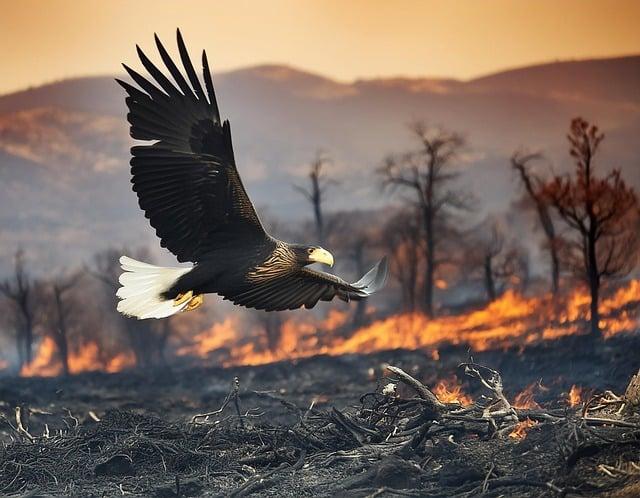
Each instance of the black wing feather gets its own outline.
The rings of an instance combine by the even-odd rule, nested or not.
[[[161,240],[161,245],[175,254],[179,261],[200,261],[217,248],[247,247],[252,244],[262,244],[268,237],[245,190],[235,165],[229,121],[221,123],[207,58],[203,52],[203,77],[206,93],[198,78],[179,30],[177,40],[180,57],[187,79],[173,61],[156,35],[155,41],[162,60],[172,78],[173,82],[137,46],[137,52],[142,64],[154,82],[127,66],[123,66],[138,88],[125,81],[116,80],[127,91],[126,103],[129,109],[127,117],[131,125],[130,132],[133,139],[153,141],[151,145],[133,146],[131,164],[133,190],[137,193],[140,206]]]
[[[314,270],[306,267],[283,276],[262,281],[254,282],[240,290],[229,290],[219,293],[226,299],[231,301],[235,304],[267,311],[280,311],[297,309],[303,306],[309,309],[314,307],[320,300],[329,301],[336,297],[344,301],[364,299],[380,289],[384,286],[388,273],[388,266],[386,256],[362,278],[358,281],[351,284],[334,275]]]

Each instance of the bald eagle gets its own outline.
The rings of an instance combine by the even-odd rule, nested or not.
[[[203,86],[194,69],[181,34],[177,30],[177,45],[185,76],[172,59],[156,35],[155,43],[172,81],[137,47],[138,57],[155,82],[122,64],[137,87],[125,81],[116,80],[126,91],[131,138],[154,143],[133,146],[131,164],[132,183],[141,207],[164,247],[173,253],[180,262],[193,262],[192,267],[170,268],[154,266],[122,255],[118,310],[125,315],[140,318],[161,318],[200,307],[205,293],[215,293],[238,305],[268,311],[290,310],[302,307],[311,308],[320,300],[329,301],[336,297],[346,302],[365,298],[383,286],[387,276],[387,263],[385,257],[358,281],[350,283],[334,275],[309,268],[311,263],[322,263],[333,267],[334,257],[322,247],[287,243],[270,236],[262,225],[242,183],[235,162],[229,121],[221,121],[206,53],[202,52]]]

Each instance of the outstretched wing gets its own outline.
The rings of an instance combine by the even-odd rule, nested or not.
[[[298,271],[285,276],[269,279],[262,282],[255,282],[249,287],[241,290],[222,293],[224,298],[231,301],[235,304],[267,311],[279,311],[296,309],[303,306],[308,309],[314,307],[319,300],[330,301],[336,296],[346,302],[366,298],[383,287],[386,281],[388,270],[387,258],[385,257],[356,283],[349,283],[339,277],[305,267]]]
[[[125,69],[139,88],[120,80],[116,81],[127,90],[128,121],[131,125],[130,134],[135,139],[155,142],[150,145],[132,147],[131,166],[133,189],[137,194],[140,206],[161,240],[161,245],[176,255],[179,261],[198,261],[215,248],[246,245],[248,241],[266,237],[265,232],[241,181],[235,164],[229,121],[221,122],[206,54],[202,55],[204,89],[192,65],[179,29],[177,39],[180,57],[188,81],[172,60],[156,35],[155,40],[161,58],[173,82],[137,47],[138,54],[143,65],[156,83],[151,81],[125,65]]]

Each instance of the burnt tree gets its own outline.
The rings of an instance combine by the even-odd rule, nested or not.
[[[422,121],[411,125],[411,132],[420,145],[420,150],[405,154],[400,157],[389,157],[379,170],[383,187],[395,188],[410,193],[412,205],[417,206],[422,225],[425,266],[423,282],[424,290],[422,310],[431,317],[434,313],[434,284],[437,267],[439,263],[437,253],[439,244],[447,232],[446,227],[452,210],[467,208],[469,199],[465,192],[453,188],[452,183],[460,175],[453,169],[454,161],[464,145],[464,139],[458,134],[435,128],[428,128]]]
[[[512,168],[517,172],[527,195],[533,204],[541,226],[544,232],[546,239],[546,248],[548,251],[551,264],[550,268],[551,278],[551,289],[553,294],[557,294],[560,284],[560,272],[559,239],[551,213],[551,207],[544,194],[544,190],[545,184],[544,180],[534,173],[529,166],[531,162],[538,160],[542,158],[541,154],[537,153],[528,153],[521,151],[517,151],[512,156],[510,160]]]
[[[30,364],[32,360],[32,353],[34,338],[35,308],[33,286],[33,281],[25,267],[24,250],[20,249],[15,252],[13,275],[0,282],[0,292],[11,304],[14,315],[14,321],[16,332],[16,347],[18,356],[19,368],[26,364]]]
[[[633,268],[638,240],[635,225],[638,213],[638,201],[633,189],[627,186],[618,169],[613,169],[604,177],[596,177],[594,159],[604,136],[597,127],[580,118],[575,118],[571,123],[568,136],[571,157],[575,160],[574,175],[555,176],[545,187],[545,196],[574,235],[567,243],[566,256],[571,269],[586,281],[590,292],[590,314],[591,334],[595,337],[600,335],[599,295],[603,279],[626,275]]]
[[[423,266],[424,242],[421,230],[420,217],[410,210],[406,210],[398,213],[390,219],[383,229],[382,237],[384,241],[390,257],[390,268],[391,274],[397,281],[400,286],[403,310],[411,313],[417,309],[420,292],[419,288],[420,280],[420,270]]]
[[[490,302],[496,300],[504,291],[510,280],[516,278],[520,261],[519,255],[517,249],[513,247],[506,247],[504,235],[498,224],[493,222],[490,227],[489,232],[479,244],[484,287],[487,299]]]
[[[51,290],[53,309],[53,317],[52,322],[49,327],[49,332],[56,345],[62,366],[64,375],[69,375],[69,328],[75,311],[74,302],[69,296],[69,294],[82,277],[82,273],[77,272],[66,277],[59,277],[54,280],[51,285]]]
[[[326,234],[326,228],[323,210],[323,204],[327,190],[330,186],[338,184],[336,181],[327,177],[325,168],[329,163],[328,158],[318,151],[310,166],[308,175],[309,181],[309,187],[294,185],[294,189],[302,194],[311,204],[313,211],[314,221],[317,240],[320,245],[324,245]]]

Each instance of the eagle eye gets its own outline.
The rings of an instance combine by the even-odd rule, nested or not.
[[[307,251],[308,255],[309,254],[313,253],[314,249],[315,248],[308,248]]]

